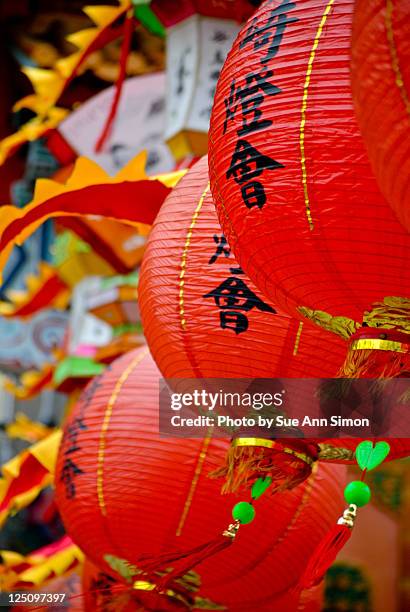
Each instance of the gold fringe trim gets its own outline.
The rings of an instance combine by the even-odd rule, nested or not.
[[[389,296],[384,298],[382,302],[377,302],[372,305],[372,309],[364,313],[363,322],[372,327],[381,327],[387,329],[393,328],[406,333],[410,333],[410,299],[396,296]]]
[[[370,327],[374,328],[395,329],[404,333],[410,333],[410,299],[394,296],[389,296],[384,298],[382,302],[377,302],[373,304],[371,310],[364,312],[363,319],[363,323]],[[330,331],[340,336],[345,339],[349,339],[362,325],[352,319],[342,316],[334,316],[324,311],[318,310],[314,310],[304,306],[299,306],[298,310],[302,315],[323,329]],[[385,348],[373,346],[372,348],[377,350],[397,350],[395,349]]]
[[[341,316],[333,316],[321,310],[315,310],[302,306],[297,309],[302,315],[320,327],[338,335],[345,339],[348,339],[361,327],[359,323],[349,318]]]
[[[377,373],[377,378],[389,378],[398,376],[403,370],[402,353],[392,352],[389,355],[388,361],[382,365],[379,358],[378,351],[370,349],[365,350],[357,349],[348,352],[346,359],[339,372],[338,376],[342,378],[357,378],[364,377],[365,374],[369,374],[369,378],[371,378],[370,373]]]
[[[261,447],[273,449],[278,446],[275,441],[263,438],[247,438],[242,437],[236,438],[232,441],[232,446],[237,448],[240,447]],[[292,455],[312,466],[314,462],[312,458],[307,455],[303,453],[300,453],[290,448],[281,446],[279,450],[282,452]]]
[[[355,456],[355,452],[352,450],[344,448],[338,448],[331,445],[332,444],[319,443],[319,447],[318,460],[323,461],[350,461],[354,460]]]
[[[312,470],[313,460],[307,462],[296,456],[294,462],[289,456],[288,468],[296,470],[294,474],[287,474],[281,466],[275,463],[275,455],[280,454],[260,446],[232,446],[228,451],[225,465],[210,474],[210,478],[225,478],[225,482],[222,488],[222,494],[235,492],[244,487],[249,487],[255,478],[269,475],[273,481],[271,489],[272,493],[292,488],[303,482],[310,474]],[[293,451],[288,455],[295,455]]]
[[[349,347],[351,351],[360,350],[378,350],[405,353],[409,352],[410,345],[395,341],[386,340],[374,338],[364,338],[353,341]]]

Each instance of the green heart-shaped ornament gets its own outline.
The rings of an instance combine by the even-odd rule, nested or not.
[[[359,466],[362,470],[370,471],[380,465],[387,457],[390,451],[390,445],[384,441],[377,442],[374,446],[373,442],[366,440],[359,444],[356,449],[356,459]]]
[[[253,485],[251,491],[251,497],[255,500],[262,496],[272,483],[272,478],[268,476],[269,477],[262,478],[258,478],[256,481]]]

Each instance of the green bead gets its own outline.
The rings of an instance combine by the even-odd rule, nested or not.
[[[238,502],[234,507],[232,511],[232,515],[234,519],[240,521],[241,524],[247,524],[251,523],[254,519],[256,514],[254,508],[251,503],[245,502]]]
[[[354,504],[359,507],[365,506],[370,501],[371,497],[371,492],[369,486],[365,483],[361,481],[353,481],[347,485],[344,491],[344,495],[346,500],[348,504]]]

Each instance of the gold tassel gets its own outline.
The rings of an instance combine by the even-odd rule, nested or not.
[[[380,351],[369,349],[350,349],[347,355],[344,363],[339,371],[338,376],[342,378],[359,378],[366,377],[371,378],[374,376],[381,378],[388,378],[400,376],[403,369],[403,357],[401,353],[390,351],[384,364],[381,364],[380,355]]]
[[[210,474],[210,478],[224,478],[225,482],[222,488],[222,493],[231,493],[250,486],[257,478],[269,475],[272,479],[272,493],[292,488],[303,482],[311,474],[314,459],[288,448],[275,448],[276,442],[269,440],[263,440],[266,445],[252,444],[258,439],[249,439],[250,444],[244,445],[234,444],[239,441],[243,443],[244,439],[234,440],[227,454],[225,465],[216,470]]]

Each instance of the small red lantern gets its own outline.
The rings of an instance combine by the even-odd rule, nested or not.
[[[344,376],[394,376],[410,371],[410,238],[380,194],[369,163],[354,113],[350,81],[350,47],[354,2],[350,0],[342,3],[329,0],[306,0],[302,3],[283,1],[279,3],[265,2],[244,27],[231,50],[220,76],[211,120],[209,164],[212,190],[222,228],[240,264],[261,291],[276,304],[295,316],[301,316],[349,340],[350,351],[343,372]]]
[[[410,27],[410,3],[406,0],[356,0],[353,27],[352,50],[352,83],[356,114],[368,152],[380,189],[407,230],[410,231]]]
[[[56,469],[56,494],[60,512],[68,532],[89,558],[103,571],[137,590],[146,579],[144,570],[150,569],[150,582],[158,580],[168,566],[166,560],[177,550],[189,549],[214,536],[229,523],[232,506],[239,499],[232,495],[220,496],[220,483],[208,478],[208,473],[220,464],[229,445],[229,441],[210,439],[176,439],[160,437],[158,430],[158,372],[146,349],[139,349],[125,355],[110,366],[105,373],[91,383],[67,420]],[[184,609],[194,609],[195,597],[199,596],[233,610],[261,610],[274,600],[290,597],[289,591],[298,581],[312,551],[337,517],[343,504],[340,484],[345,468],[322,464],[303,485],[292,490],[258,499],[256,520],[242,529],[233,545],[195,566],[195,576],[189,575],[167,588],[182,595],[177,599]],[[157,598],[155,603],[143,601],[147,610],[174,610],[175,599],[171,593],[156,591],[150,593]]]
[[[329,333],[298,321],[282,313],[261,294],[243,272],[235,260],[218,222],[209,186],[207,158],[203,157],[173,190],[160,210],[150,235],[141,271],[138,298],[145,336],[153,356],[162,374],[167,378],[211,378],[331,377],[335,376],[343,361],[345,350],[343,341]]]

